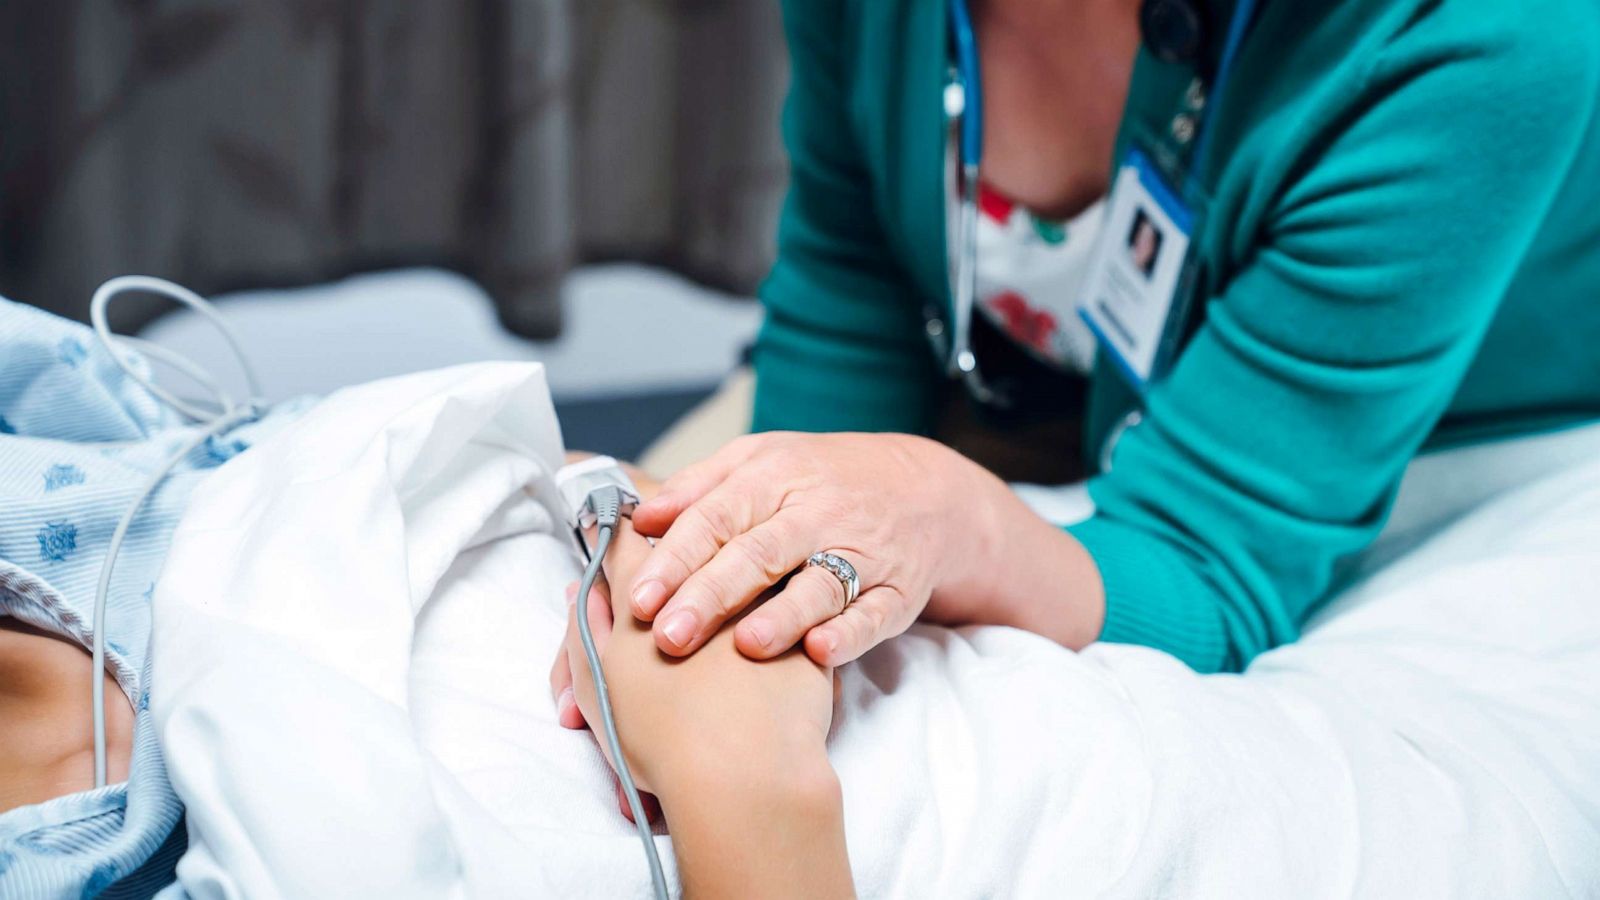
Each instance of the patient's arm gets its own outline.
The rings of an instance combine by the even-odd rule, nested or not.
[[[659,797],[674,843],[684,888],[691,897],[773,896],[835,897],[852,895],[838,780],[826,757],[825,742],[832,714],[832,675],[796,650],[770,661],[754,662],[740,655],[732,644],[732,622],[701,651],[683,660],[660,654],[648,628],[624,609],[608,610],[606,592],[597,587],[589,611],[598,638],[608,631],[601,653],[623,748],[636,781]],[[606,564],[608,578],[625,584],[649,547],[624,521]],[[579,706],[590,723],[599,721],[574,619],[569,621],[567,644]]]

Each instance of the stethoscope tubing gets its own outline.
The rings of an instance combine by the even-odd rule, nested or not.
[[[957,64],[957,78],[962,94],[958,167],[961,189],[957,239],[960,250],[957,262],[953,301],[953,317],[947,367],[948,375],[962,379],[973,396],[981,402],[1003,404],[1003,398],[986,385],[977,367],[976,358],[971,348],[971,325],[976,303],[978,214],[979,210],[979,177],[983,140],[983,109],[981,76],[975,32],[966,0],[950,0],[948,8]]]
[[[979,213],[980,169],[983,146],[983,97],[977,40],[967,0],[948,0],[949,19],[956,60],[956,80],[961,92],[958,171],[960,195],[957,242],[959,247],[953,296],[951,338],[947,347],[947,373],[954,378],[960,378],[977,401],[1007,406],[1005,397],[991,388],[982,378],[971,345],[971,324],[976,305],[977,273],[977,233]],[[1239,0],[1230,20],[1225,43],[1212,84],[1212,94],[1220,94],[1259,5],[1259,0]],[[1197,137],[1191,171],[1204,165],[1210,147],[1209,130],[1202,121]]]

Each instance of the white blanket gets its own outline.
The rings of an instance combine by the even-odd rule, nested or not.
[[[843,781],[851,860],[862,897],[1116,896],[1597,896],[1600,855],[1600,464],[1573,465],[1388,547],[1398,558],[1342,596],[1300,643],[1262,656],[1245,676],[1198,677],[1169,657],[1140,647],[1103,645],[1077,655],[1021,631],[919,628],[844,669],[830,752]],[[179,869],[182,888],[197,896],[646,896],[646,868],[590,735],[556,727],[545,676],[563,625],[562,587],[576,572],[546,502],[561,443],[538,366],[492,363],[378,382],[335,394],[295,425],[229,463],[196,491],[156,593],[154,706],[174,785],[187,805],[191,846]]]

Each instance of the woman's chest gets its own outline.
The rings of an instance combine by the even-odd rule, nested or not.
[[[977,41],[984,114],[983,141],[983,179],[999,193],[1047,218],[1071,218],[1104,195],[1139,39],[1132,3],[1036,3],[1031,0],[981,0],[973,4],[973,25]]]

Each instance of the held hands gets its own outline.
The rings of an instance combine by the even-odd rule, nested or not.
[[[797,652],[756,665],[733,650],[731,633],[718,636],[690,661],[663,656],[656,648],[647,626],[638,622],[621,603],[614,605],[603,583],[595,585],[587,612],[608,682],[623,751],[640,788],[658,794],[671,822],[675,799],[685,805],[707,802],[702,795],[705,785],[736,786],[751,793],[826,790],[833,776],[825,757],[825,740],[832,720],[832,674]],[[573,605],[562,650],[550,675],[562,725],[572,729],[599,722],[596,696],[580,642]],[[651,548],[623,521],[605,563],[606,577],[627,584]]]
[[[982,557],[984,536],[996,531],[980,518],[996,489],[1009,496],[1002,483],[951,450],[926,439],[902,435],[772,433],[739,438],[708,459],[680,471],[633,514],[639,532],[660,538],[633,580],[613,582],[628,588],[628,617],[652,622],[656,646],[675,657],[693,654],[765,591],[793,572],[786,586],[770,601],[746,615],[733,629],[733,643],[753,660],[775,657],[803,641],[805,652],[819,665],[834,666],[857,658],[878,643],[907,629],[935,598],[929,617],[947,621],[971,620],[970,560]],[[860,594],[849,606],[840,579],[822,567],[802,567],[813,552],[831,551],[847,560],[859,574]]]
[[[607,675],[623,753],[642,788],[656,792],[670,829],[686,896],[763,896],[852,896],[839,781],[825,755],[834,697],[830,668],[903,631],[919,615],[946,623],[988,622],[1026,628],[1078,648],[1098,635],[1103,607],[1098,573],[1085,550],[1063,531],[1033,515],[998,478],[931,441],[906,436],[773,434],[742,438],[660,486],[639,484],[645,501],[621,527],[605,568],[612,593],[597,587],[587,609],[571,608],[567,636],[550,677],[562,724],[573,729],[595,720],[596,697],[578,639],[576,614],[588,614]],[[859,575],[861,593],[849,607],[838,577],[819,566],[796,570],[818,549],[843,556]],[[729,845],[760,848],[761,853],[727,854]],[[792,573],[784,587],[763,605],[756,603]],[[662,539],[650,548],[633,529]]]

